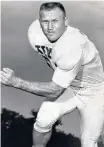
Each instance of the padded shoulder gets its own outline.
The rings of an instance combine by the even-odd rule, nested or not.
[[[80,60],[82,57],[83,45],[85,42],[85,40],[83,36],[78,31],[74,30],[74,31],[70,33],[68,31],[68,33],[66,32],[56,44],[54,51],[56,58],[56,62],[57,66],[61,69],[68,70],[72,69]]]
[[[35,47],[36,44],[40,44],[41,45],[42,43],[43,45],[46,40],[46,38],[42,31],[41,27],[40,26],[39,20],[35,20],[30,26],[28,30],[28,36],[29,42],[32,47],[35,51],[37,51]]]

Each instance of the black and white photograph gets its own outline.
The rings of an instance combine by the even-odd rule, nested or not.
[[[1,67],[0,72],[1,94],[1,147],[104,147],[104,1],[35,1],[31,1],[1,1]]]

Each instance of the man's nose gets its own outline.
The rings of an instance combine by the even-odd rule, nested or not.
[[[53,23],[50,21],[48,24],[48,29],[51,30],[53,29]]]

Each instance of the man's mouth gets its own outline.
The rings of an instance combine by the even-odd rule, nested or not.
[[[54,32],[49,32],[47,33],[49,36],[53,36],[54,34]]]

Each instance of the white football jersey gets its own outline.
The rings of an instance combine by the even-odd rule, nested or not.
[[[88,39],[86,35],[81,33],[78,29],[68,26],[67,29],[61,37],[54,43],[49,42],[49,41],[44,34],[40,26],[39,20],[35,20],[30,26],[28,31],[28,35],[29,41],[33,49],[43,56],[47,62],[48,65],[54,69],[54,73],[52,79],[55,83],[65,88],[67,88],[70,86],[76,90],[78,89],[78,90],[84,87],[94,86],[100,83],[104,82],[104,75],[103,68],[99,54],[96,48],[92,42]]]

